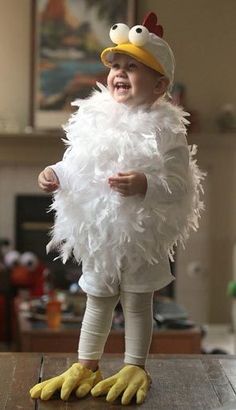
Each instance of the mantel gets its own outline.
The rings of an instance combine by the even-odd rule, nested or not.
[[[0,134],[0,165],[17,165],[22,164],[26,165],[39,164],[49,164],[60,159],[64,151],[64,145],[61,139],[63,135],[62,131],[58,130],[58,132],[50,132],[18,133]]]
[[[65,149],[62,139],[63,135],[63,131],[59,129],[58,131],[50,132],[15,133],[4,134],[0,132],[0,165],[9,164],[17,165],[18,164],[30,165],[35,164],[49,164],[60,159]],[[222,150],[229,150],[236,149],[236,133],[202,132],[200,133],[190,133],[188,136],[188,140],[189,144],[197,144],[199,149]]]

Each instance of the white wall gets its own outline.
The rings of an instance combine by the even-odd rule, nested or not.
[[[176,59],[176,80],[180,81],[186,84],[187,88],[187,99],[189,106],[200,111],[202,121],[204,129],[214,129],[215,116],[218,110],[221,105],[228,102],[236,104],[235,70],[236,64],[235,39],[236,0],[200,0],[196,1],[186,0],[147,0],[145,1],[139,1],[138,15],[141,22],[146,12],[153,10],[158,14],[160,21],[164,27],[164,36],[173,48]]]
[[[29,105],[30,79],[30,42],[31,32],[30,27],[31,23],[30,14],[30,10],[31,0],[0,0],[0,87],[1,91],[0,96],[0,126],[1,124],[1,118],[10,119],[17,122],[22,128],[28,123]]]

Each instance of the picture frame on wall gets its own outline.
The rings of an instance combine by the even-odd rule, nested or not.
[[[109,2],[105,0],[32,0],[32,57],[30,111],[30,126],[37,130],[56,130],[66,123],[72,111],[71,102],[77,98],[86,98],[96,86],[96,81],[106,84],[107,68],[100,62],[100,54],[103,49],[111,44],[109,37],[109,29],[114,23],[122,22],[131,26],[135,23],[136,0],[113,0]]]

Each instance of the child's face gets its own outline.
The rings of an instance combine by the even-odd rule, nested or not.
[[[165,92],[168,85],[168,80],[155,71],[146,66],[140,62],[129,56],[124,54],[118,54],[117,52],[114,56],[109,74],[107,80],[108,88],[115,100],[120,103],[123,103],[130,106],[136,106],[146,104],[150,105],[160,96]],[[165,79],[166,83],[163,90],[163,79]]]

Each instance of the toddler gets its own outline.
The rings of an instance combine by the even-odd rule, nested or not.
[[[47,250],[57,247],[64,262],[72,254],[78,262],[82,261],[83,274],[78,282],[88,297],[79,340],[78,362],[61,375],[36,385],[30,391],[31,397],[48,400],[57,389],[61,391],[61,398],[66,401],[73,390],[78,398],[90,393],[94,396],[105,395],[110,403],[122,394],[121,404],[128,404],[135,396],[137,404],[144,401],[152,380],[146,370],[146,363],[152,335],[152,308],[154,291],[162,288],[173,280],[168,259],[173,257],[173,246],[178,242],[184,243],[188,237],[190,228],[196,228],[202,204],[199,197],[202,175],[192,157],[193,152],[188,149],[186,138],[186,115],[181,108],[173,106],[165,97],[172,88],[174,72],[174,56],[169,46],[162,38],[163,31],[154,13],[150,13],[142,24],[129,29],[125,24],[114,24],[110,31],[110,36],[115,45],[104,50],[101,55],[102,62],[110,68],[107,80],[107,87],[98,84],[99,91],[95,91],[88,99],[74,101],[79,109],[71,118],[65,128],[68,147],[61,162],[46,168],[39,174],[39,185],[45,192],[55,192],[52,207],[56,214],[52,237]],[[125,319],[125,348],[124,367],[108,379],[102,380],[99,363],[111,327],[113,311],[120,299]]]

